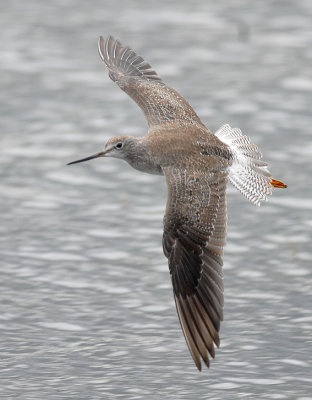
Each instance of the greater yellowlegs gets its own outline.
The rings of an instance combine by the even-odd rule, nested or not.
[[[117,136],[108,140],[103,150],[89,157],[69,163],[73,164],[100,157],[112,157],[124,159],[134,168],[142,172],[165,175],[168,188],[167,206],[164,218],[163,249],[168,260],[176,306],[182,329],[191,354],[198,369],[201,370],[201,357],[209,368],[208,352],[214,359],[215,355],[214,343],[218,348],[220,343],[219,334],[220,323],[223,319],[223,300],[222,258],[226,235],[226,187],[228,179],[251,202],[258,205],[270,195],[273,187],[285,188],[286,184],[272,178],[265,162],[261,160],[261,154],[256,145],[238,129],[225,124],[214,135],[207,129],[188,102],[178,92],[164,84],[154,69],[141,57],[128,47],[123,47],[119,41],[110,36],[105,40],[100,36],[99,43],[99,53],[108,69],[110,78],[140,106],[146,117],[149,128],[148,133],[143,137]]]

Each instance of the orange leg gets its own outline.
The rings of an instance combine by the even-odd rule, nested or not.
[[[271,181],[270,182],[272,186],[279,188],[287,188],[287,185],[285,184],[281,181],[271,178]]]

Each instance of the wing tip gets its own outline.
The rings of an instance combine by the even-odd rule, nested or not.
[[[151,81],[163,82],[160,77],[147,61],[146,61],[128,46],[123,46],[121,42],[113,37],[112,35],[108,35],[105,40],[101,35],[98,40],[98,49],[100,57],[112,74],[111,78],[116,81],[116,76],[125,75],[142,78]]]
[[[103,62],[104,60],[104,44],[105,42],[103,36],[100,36],[98,40],[98,50],[100,57],[102,60]]]
[[[110,54],[109,53],[111,46],[114,43],[119,43],[112,35],[108,35],[106,39],[101,35],[98,40],[98,48],[99,54],[101,58],[104,62],[108,62]]]

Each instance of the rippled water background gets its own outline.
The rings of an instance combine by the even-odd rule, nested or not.
[[[1,232],[0,397],[10,399],[228,399],[247,398],[312,400],[311,367],[311,289],[311,252],[312,206],[311,194],[312,14],[312,2],[308,0],[260,1],[158,1],[27,1],[10,0],[2,3],[0,16],[1,118],[0,122]],[[187,97],[205,123],[214,131],[225,122],[238,126],[259,145],[275,176],[288,183],[288,190],[275,192],[270,201],[259,209],[251,205],[234,188],[229,188],[228,203],[229,212],[228,241],[225,256],[225,318],[221,332],[221,346],[210,369],[197,372],[186,347],[175,310],[167,264],[161,248],[162,220],[166,198],[166,186],[162,177],[141,174],[118,160],[104,159],[69,167],[65,163],[101,150],[107,137],[117,134],[143,135],[147,128],[140,110],[109,78],[97,54],[97,37],[109,33],[129,44],[147,59],[167,82]]]

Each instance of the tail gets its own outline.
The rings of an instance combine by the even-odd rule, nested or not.
[[[284,188],[288,187],[284,183],[271,177],[271,174],[267,168],[267,163],[261,160],[262,155],[255,144],[251,144],[249,137],[243,135],[240,129],[236,128],[232,128],[228,125],[223,125],[215,134],[219,139],[230,147],[233,155],[233,162],[229,171],[229,178],[232,184],[249,200],[258,207],[262,201],[266,201],[268,195],[272,194],[273,187]]]

